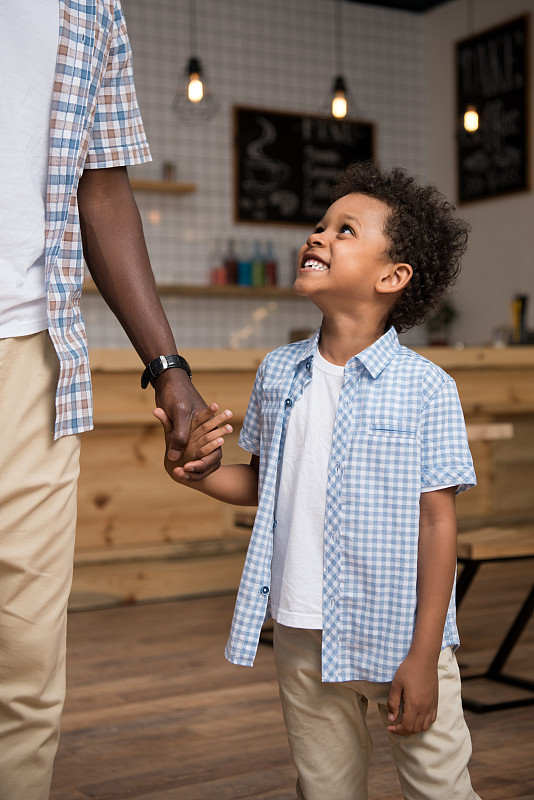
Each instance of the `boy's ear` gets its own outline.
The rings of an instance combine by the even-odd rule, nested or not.
[[[394,293],[403,290],[409,282],[413,274],[413,269],[408,263],[397,263],[388,265],[387,272],[383,273],[377,282],[375,287],[378,293]]]

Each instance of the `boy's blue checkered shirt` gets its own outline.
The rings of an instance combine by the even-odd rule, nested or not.
[[[390,681],[411,646],[415,622],[420,493],[423,487],[457,485],[458,493],[476,484],[462,410],[454,381],[441,368],[401,345],[392,327],[379,340],[347,362],[336,415],[329,463],[324,525],[323,618],[322,672],[324,681],[368,680],[377,682]],[[273,539],[276,534],[276,498],[288,419],[306,384],[313,376],[313,361],[321,331],[313,339],[282,347],[267,356],[260,366],[240,437],[240,445],[260,458],[258,509],[240,586],[226,656],[234,664],[253,665],[260,630],[268,609]],[[459,644],[455,615],[455,594],[453,590],[445,624],[442,647]]]

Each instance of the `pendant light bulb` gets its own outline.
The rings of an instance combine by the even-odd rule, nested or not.
[[[477,131],[479,127],[479,117],[477,109],[474,105],[468,105],[464,113],[463,122],[465,131],[469,133],[473,133]]]
[[[198,73],[193,73],[188,77],[190,78],[188,86],[188,98],[191,102],[196,103],[200,102],[203,97],[203,85]]]
[[[347,114],[346,84],[343,77],[340,75],[335,78],[333,87],[332,108],[331,106],[333,116],[338,119],[343,119]]]
[[[210,85],[202,66],[200,59],[197,55],[191,55],[186,62],[183,76],[171,106],[183,122],[195,123],[208,121],[217,113],[218,103],[211,91]],[[196,16],[196,0],[189,0],[190,53],[198,53],[197,23]]]
[[[347,103],[346,98],[342,95],[336,95],[332,101],[332,114],[336,119],[341,119],[345,117],[347,113]]]
[[[195,57],[191,57],[188,62],[186,72],[188,79],[187,95],[190,102],[195,103],[199,103],[202,99],[204,95],[203,83],[201,79],[202,73],[201,67],[199,59]]]
[[[477,107],[473,102],[469,102],[465,108],[463,116],[463,129],[469,134],[475,133],[479,128],[479,116]],[[466,0],[467,29],[471,38],[474,34],[475,28],[475,0]]]

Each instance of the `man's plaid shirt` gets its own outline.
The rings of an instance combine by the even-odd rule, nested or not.
[[[348,361],[338,403],[329,462],[324,527],[322,674],[325,681],[366,680],[380,682],[390,681],[411,646],[416,614],[420,490],[425,487],[456,486],[458,493],[476,484],[461,406],[454,381],[442,369],[400,344],[392,327],[377,342]],[[252,665],[255,655],[261,627],[268,610],[273,539],[276,534],[276,498],[288,419],[306,384],[313,376],[313,362],[320,331],[311,340],[285,346],[268,355],[259,368],[240,438],[242,448],[260,457],[258,509],[240,586],[226,656],[232,663]],[[444,630],[442,647],[459,644],[455,615],[455,594],[453,590]]]
[[[80,432],[92,428],[92,397],[86,338],[80,307],[84,273],[81,237],[76,194],[79,179],[84,169],[115,167],[140,163],[151,159],[139,112],[133,81],[130,46],[119,0],[60,0],[60,20],[57,62],[52,104],[46,212],[46,282],[49,332],[60,360],[60,375],[57,389],[55,437]]]

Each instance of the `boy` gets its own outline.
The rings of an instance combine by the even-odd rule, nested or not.
[[[233,504],[259,504],[225,655],[233,663],[252,665],[265,612],[273,617],[275,660],[288,739],[298,772],[297,795],[300,800],[354,800],[367,797],[367,773],[372,745],[364,719],[369,700],[377,702],[391,745],[406,800],[471,800],[476,797],[466,768],[472,749],[461,706],[459,674],[454,652],[459,643],[455,617],[456,526],[454,496],[476,483],[460,404],[453,380],[435,365],[399,344],[396,332],[421,322],[456,276],[467,241],[468,227],[454,216],[454,208],[432,187],[420,187],[400,169],[386,171],[374,162],[353,164],[341,175],[333,192],[333,203],[300,251],[294,291],[309,298],[324,313],[321,327],[313,339],[285,346],[268,355],[259,369],[240,438],[241,446],[252,453],[250,465],[226,466],[191,487]],[[181,467],[168,463],[169,474],[183,484],[196,467],[195,460],[221,444],[231,413],[212,407],[197,417],[197,427]],[[155,414],[168,427],[163,411]]]

